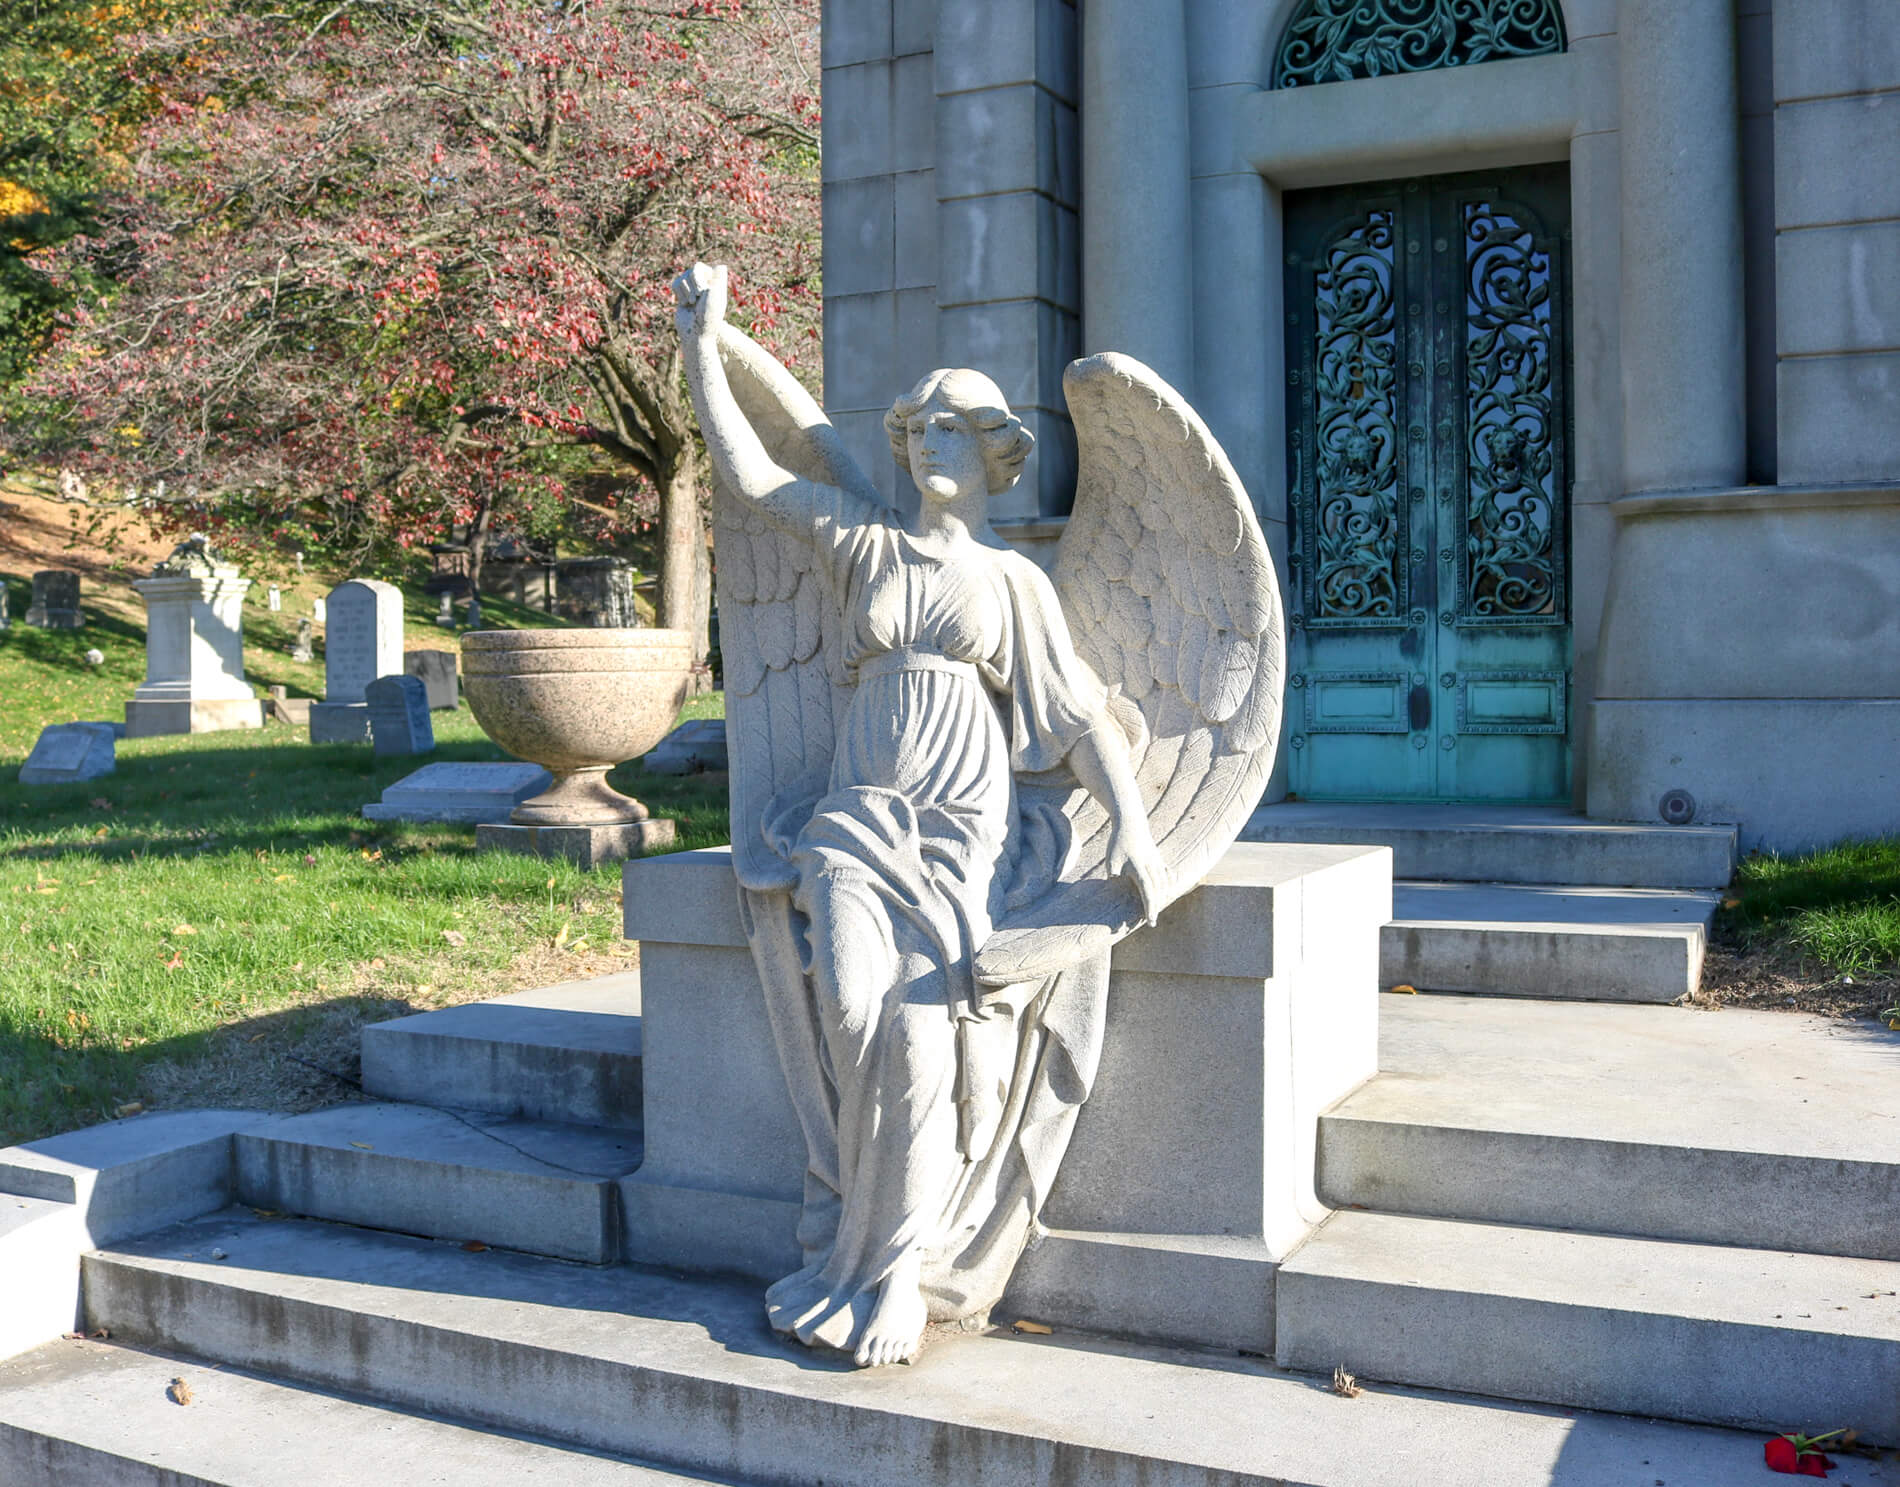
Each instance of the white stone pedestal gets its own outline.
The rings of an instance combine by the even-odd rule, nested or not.
[[[1240,844],[1230,850],[1201,886],[1115,950],[1103,1062],[1043,1216],[1049,1232],[1025,1254],[1002,1306],[1048,1323],[1210,1346],[1272,1352],[1274,1271],[1326,1213],[1313,1190],[1317,1116],[1376,1072],[1379,931],[1391,914],[1391,852],[1382,847]],[[795,1236],[805,1157],[740,918],[728,849],[714,849],[627,863],[623,871],[626,934],[642,942],[645,1162],[621,1183],[628,1259],[689,1269],[735,1270],[773,1281],[801,1263]]]
[[[128,737],[262,727],[264,708],[243,676],[241,604],[251,582],[232,571],[200,575],[155,576],[133,583],[147,606],[147,678],[125,705]]]

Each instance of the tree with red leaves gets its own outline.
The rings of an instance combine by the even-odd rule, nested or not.
[[[71,268],[109,258],[122,288],[111,298],[79,303],[27,390],[41,411],[12,441],[172,504],[177,523],[208,526],[234,545],[261,540],[329,548],[353,565],[451,534],[468,542],[477,569],[488,537],[561,517],[609,543],[659,517],[662,624],[703,634],[709,589],[701,498],[703,459],[681,379],[667,282],[678,268],[704,257],[736,264],[735,318],[795,364],[816,363],[817,0],[322,0],[322,10],[232,0],[195,28],[128,39],[128,66],[166,78],[166,98],[140,143],[130,190],[103,215],[103,226],[61,248]],[[589,499],[578,474],[605,457],[628,476],[624,490]]]

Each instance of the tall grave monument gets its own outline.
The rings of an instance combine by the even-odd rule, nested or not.
[[[311,708],[310,735],[312,742],[371,742],[370,717],[365,695],[368,685],[380,677],[404,674],[401,592],[394,586],[378,580],[351,580],[330,591],[326,603],[325,699]]]
[[[127,736],[135,737],[261,727],[264,709],[243,674],[242,603],[250,584],[233,565],[218,560],[203,535],[193,535],[155,566],[150,577],[133,584],[147,607],[147,678],[126,704]]]

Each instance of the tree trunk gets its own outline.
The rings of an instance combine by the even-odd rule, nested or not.
[[[494,503],[491,497],[483,502],[473,520],[468,523],[463,541],[468,553],[468,577],[472,593],[479,593],[486,546],[489,534]]]
[[[706,537],[698,496],[696,472],[689,457],[676,463],[660,489],[661,523],[660,627],[686,631],[691,637],[695,665],[706,661],[709,650],[710,583],[702,575],[707,574]]]

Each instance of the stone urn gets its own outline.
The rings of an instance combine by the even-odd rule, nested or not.
[[[527,826],[605,826],[646,821],[649,813],[643,804],[610,788],[603,777],[615,765],[650,751],[670,730],[688,691],[692,659],[689,633],[664,629],[543,629],[466,632],[461,638],[463,690],[476,721],[497,744],[523,760],[542,765],[555,776],[550,788],[515,807],[510,821]]]

